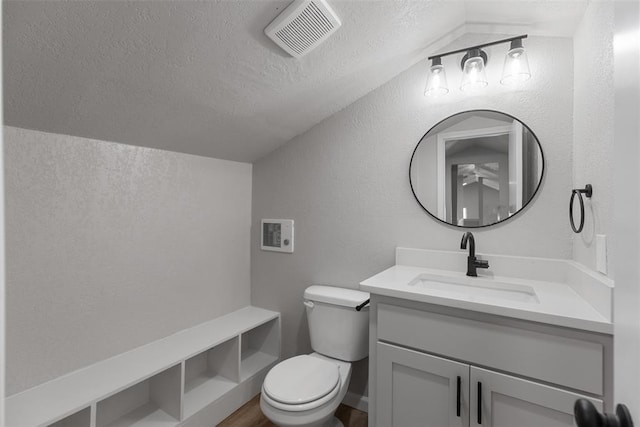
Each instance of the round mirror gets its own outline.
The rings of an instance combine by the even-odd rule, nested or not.
[[[426,133],[417,145],[412,156],[409,171],[411,188],[419,204],[433,217],[448,224],[468,228],[488,226],[506,220],[521,211],[533,198],[541,183],[544,169],[544,157],[537,137],[526,125],[514,117],[504,113],[488,110],[474,110],[455,114],[438,123]]]

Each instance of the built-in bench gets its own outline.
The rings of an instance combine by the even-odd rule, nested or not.
[[[71,373],[6,398],[6,427],[106,427],[145,426],[162,427],[215,425],[258,393],[266,373],[280,359],[280,313],[249,306],[224,316],[177,333]]]

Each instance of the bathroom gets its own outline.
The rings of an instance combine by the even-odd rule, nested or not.
[[[73,373],[252,306],[270,312],[256,328],[256,342],[265,341],[265,352],[279,360],[312,353],[303,292],[312,284],[358,289],[360,283],[395,265],[397,248],[456,252],[463,260],[457,271],[467,270],[459,240],[465,231],[474,232],[476,253],[491,265],[479,275],[495,272],[499,255],[574,261],[605,283],[613,282],[609,348],[613,356],[604,412],[614,413],[614,404],[625,403],[636,421],[640,419],[640,323],[638,193],[629,182],[638,182],[638,2],[585,1],[461,2],[328,1],[343,25],[322,44],[302,58],[292,58],[265,35],[264,29],[292,2],[284,0],[231,2],[3,2],[3,133],[5,274],[4,381],[5,410],[10,420],[13,397]],[[443,224],[425,212],[412,193],[408,170],[416,144],[435,124],[459,112],[490,109],[514,116],[534,132],[544,155],[544,171],[538,191],[518,215],[490,227],[466,228]],[[461,54],[444,57],[450,93],[438,98],[423,96],[431,56],[522,34],[532,77],[517,89],[499,84],[507,45],[488,46],[487,87],[473,95],[459,90]],[[109,425],[108,407],[125,406],[128,387],[139,397],[132,379],[39,425]],[[368,415],[370,426],[375,424],[370,358],[354,363],[344,403]],[[261,249],[262,219],[294,219],[295,229],[293,254]],[[215,425],[256,395],[261,381],[254,382],[190,425]],[[572,189],[593,185],[593,196],[585,200],[584,231],[572,232],[567,211]],[[237,353],[253,332],[238,328],[237,335],[221,338],[213,359]],[[157,380],[180,383],[175,377],[189,376],[178,357]],[[599,272],[597,235],[605,235],[605,273]],[[195,371],[204,362],[195,352],[184,356]],[[228,376],[245,385],[236,363]],[[162,374],[158,368],[138,380]],[[187,410],[178,408],[177,426]]]

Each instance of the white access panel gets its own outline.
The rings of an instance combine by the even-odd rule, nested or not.
[[[276,219],[262,219],[261,224],[261,250],[291,253],[294,251],[294,220]]]

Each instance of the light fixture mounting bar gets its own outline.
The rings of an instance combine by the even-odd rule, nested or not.
[[[529,36],[525,34],[517,36],[492,42],[482,44],[460,49],[439,54],[433,55],[428,57],[428,60],[431,60],[435,58],[438,58],[464,52],[467,52],[473,49],[480,49],[486,47],[504,43],[511,42],[517,40],[521,40]]]

